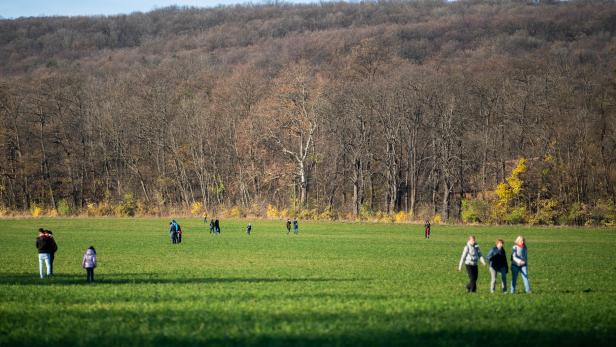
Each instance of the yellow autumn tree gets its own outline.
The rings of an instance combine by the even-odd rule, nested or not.
[[[526,214],[526,206],[519,201],[522,191],[524,183],[521,177],[527,170],[526,162],[526,158],[520,158],[517,163],[510,176],[506,178],[506,182],[500,183],[496,188],[495,193],[498,199],[496,204],[494,205],[493,214],[496,220],[515,224],[523,222]]]

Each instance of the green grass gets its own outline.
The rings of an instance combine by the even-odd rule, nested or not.
[[[223,235],[211,236],[201,221],[180,219],[186,236],[183,245],[170,245],[166,219],[46,219],[0,220],[0,346],[45,346],[88,345],[94,346],[217,345],[305,346],[324,345],[373,346],[415,345],[448,346],[610,345],[616,338],[616,231],[603,229],[433,226],[433,239],[424,241],[420,226],[409,225],[301,223],[300,236],[285,235],[284,222],[254,221],[252,237],[244,234],[245,221],[222,221]],[[516,234],[525,234],[529,248],[529,264],[533,294],[502,295],[488,293],[488,269],[480,267],[479,292],[473,296],[465,293],[466,274],[455,270],[468,233],[475,233],[485,254],[496,237],[505,238],[508,253]],[[53,230],[59,246],[55,264],[56,278],[40,280],[34,242],[39,225]],[[85,284],[85,271],[79,267],[84,250],[92,244],[97,248],[99,265],[95,272],[97,284]]]

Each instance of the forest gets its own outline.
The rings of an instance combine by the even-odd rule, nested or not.
[[[0,215],[117,215],[126,216],[183,214],[283,218],[406,221],[527,224],[616,225],[616,3],[612,1],[397,1],[297,3],[276,3],[209,8],[175,7],[115,16],[0,19]]]

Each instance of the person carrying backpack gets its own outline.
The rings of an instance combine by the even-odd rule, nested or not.
[[[478,260],[485,266],[486,264],[479,247],[476,243],[476,237],[472,234],[468,239],[467,243],[464,248],[460,260],[459,264],[458,271],[461,271],[462,265],[465,264],[466,270],[469,278],[469,282],[466,286],[468,292],[472,293],[476,292],[476,285],[478,278]]]

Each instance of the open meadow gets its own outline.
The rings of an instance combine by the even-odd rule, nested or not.
[[[463,226],[434,226],[431,240],[424,240],[420,225],[300,222],[300,235],[286,235],[283,221],[254,221],[252,236],[244,234],[246,221],[221,221],[222,235],[212,236],[201,219],[179,219],[185,234],[183,244],[170,244],[167,219],[0,219],[0,346],[187,346],[191,345],[284,346],[345,345],[351,346],[398,345],[463,346],[480,345],[517,346],[549,345],[570,346],[606,346],[616,340],[616,230],[596,229]],[[462,249],[470,233],[476,234],[485,255],[497,237],[505,239],[508,257],[515,235],[525,234],[529,249],[529,269],[533,294],[490,294],[488,268],[480,267],[478,294],[465,293],[466,273],[456,271]],[[38,279],[38,261],[35,246],[36,231],[40,226],[53,230],[59,248],[55,263],[55,278]],[[94,284],[87,284],[81,264],[82,254],[89,245],[96,246],[98,261]]]

